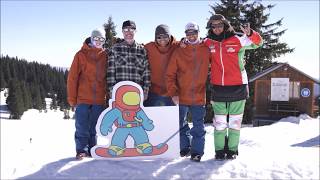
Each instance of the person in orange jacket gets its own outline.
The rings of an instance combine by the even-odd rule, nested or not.
[[[91,36],[86,39],[80,51],[75,54],[68,76],[67,85],[68,101],[71,107],[76,107],[75,116],[75,125],[76,129],[75,133],[76,155],[76,159],[80,160],[84,157],[91,157],[90,150],[91,148],[96,145],[96,131],[95,127],[99,116],[105,108],[106,98],[106,88],[105,70],[107,59],[106,51],[102,47],[105,40],[103,31],[96,29],[92,31]]]
[[[171,97],[166,96],[167,92],[166,83],[166,78],[165,76],[170,59],[171,56],[174,50],[178,47],[178,43],[175,39],[170,33],[169,27],[165,24],[161,24],[156,27],[155,32],[155,41],[149,43],[144,46],[147,51],[151,74],[150,73],[151,79],[151,85],[149,93],[148,98],[144,103],[145,106],[174,106]]]
[[[199,26],[192,22],[187,24],[185,28],[186,38],[184,42],[186,46],[184,47],[178,47],[174,52],[170,60],[166,75],[167,79],[167,86],[168,96],[172,97],[173,101],[177,104],[179,104],[179,116],[180,138],[180,156],[182,157],[191,155],[191,160],[194,161],[199,162],[204,152],[205,137],[204,122],[205,109],[206,97],[205,99],[206,82],[209,68],[210,58],[210,53],[208,47],[201,43],[198,35],[199,31]],[[187,113],[190,111],[193,125],[194,126],[190,129],[187,120]]]

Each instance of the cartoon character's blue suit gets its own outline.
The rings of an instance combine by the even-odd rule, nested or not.
[[[146,131],[150,131],[154,129],[153,121],[149,119],[145,113],[140,106],[140,93],[139,89],[133,86],[129,85],[123,85],[117,89],[115,96],[115,100],[112,105],[112,109],[105,114],[103,118],[100,126],[100,130],[101,134],[106,136],[110,132],[112,132],[112,127],[114,123],[117,128],[113,135],[112,139],[111,144],[108,149],[109,154],[113,156],[117,156],[121,155],[124,151],[126,147],[125,142],[129,135],[133,138],[137,151],[142,154],[148,154],[152,152],[152,146],[149,142],[148,136]]]

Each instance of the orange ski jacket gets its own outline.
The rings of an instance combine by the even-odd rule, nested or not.
[[[67,87],[68,101],[71,106],[74,106],[78,104],[89,104],[104,105],[106,101],[106,77],[105,79],[106,71],[106,67],[107,57],[106,53],[103,49],[95,48],[89,46],[90,38],[83,43],[81,50],[77,52],[72,63],[68,76],[67,83]]]

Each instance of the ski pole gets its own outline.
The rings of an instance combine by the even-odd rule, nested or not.
[[[168,141],[172,139],[175,135],[181,131],[183,127],[181,128],[173,134],[167,139],[162,143],[161,143],[156,146],[159,150],[161,148],[166,144],[167,144]]]

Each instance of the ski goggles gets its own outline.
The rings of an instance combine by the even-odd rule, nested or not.
[[[121,30],[124,32],[135,32],[135,29],[133,28],[125,28]]]
[[[192,31],[187,31],[185,32],[187,37],[188,36],[198,35],[198,31],[194,30],[190,30]]]
[[[93,37],[93,40],[96,41],[104,42],[105,40],[105,38],[101,37]]]
[[[224,26],[224,24],[223,23],[220,23],[216,24],[211,24],[210,28],[211,27],[213,29],[219,28],[223,28]]]
[[[169,35],[163,34],[165,35],[160,35],[155,38],[158,40],[168,40],[169,39]]]

